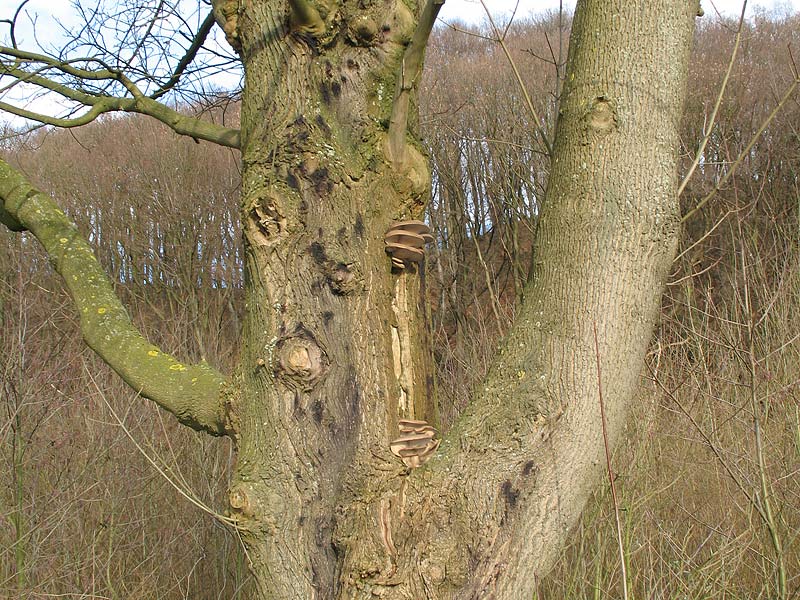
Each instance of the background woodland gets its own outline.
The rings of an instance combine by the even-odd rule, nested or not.
[[[681,197],[685,220],[683,242],[663,299],[662,317],[642,375],[638,406],[612,462],[622,514],[629,587],[634,598],[797,598],[800,586],[800,94],[784,95],[798,79],[792,57],[800,54],[800,16],[759,15],[744,24],[737,56],[702,158]],[[34,239],[2,230],[0,234],[0,478],[8,484],[0,487],[0,598],[248,598],[249,574],[239,541],[199,507],[221,510],[233,457],[230,443],[190,431],[129,390],[81,341],[74,308]],[[4,139],[2,153],[44,190],[51,192],[90,240],[139,328],[157,345],[191,361],[204,359],[227,372],[232,368],[243,302],[238,198],[240,178],[235,151],[177,136],[147,117],[108,118],[75,131],[40,131]],[[468,32],[438,29],[429,45],[420,119],[434,171],[433,197],[426,216],[438,240],[428,252],[426,283],[444,430],[454,421],[514,316],[532,260],[530,249],[550,167],[533,119],[501,46],[488,27]],[[539,598],[617,598],[621,574],[610,492],[596,492],[557,568],[539,585]],[[568,35],[569,19],[552,14],[512,25],[504,39],[548,136],[552,138]],[[682,134],[683,175],[688,171],[704,137],[734,47],[737,22],[699,19]],[[194,108],[235,127],[238,118],[236,101],[220,97]],[[754,137],[779,104],[781,109],[751,146]],[[691,210],[716,190],[698,211]]]

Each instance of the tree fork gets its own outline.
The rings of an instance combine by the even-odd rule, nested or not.
[[[592,322],[599,322],[599,341],[611,442],[619,437],[638,378],[680,232],[677,196],[677,128],[682,107],[696,7],[687,2],[613,2],[589,0],[577,4],[551,173],[534,252],[534,273],[514,325],[475,397],[428,464],[409,473],[369,474],[360,481],[363,497],[378,499],[352,507],[338,522],[338,539],[343,540],[343,580],[350,591],[338,597],[366,598],[373,593],[385,598],[529,598],[539,577],[549,569],[599,477],[603,449]]]
[[[138,338],[86,245],[45,195],[30,191],[10,169],[0,168],[1,221],[15,230],[29,229],[42,241],[74,296],[89,344],[135,388],[161,402],[187,424],[217,433],[236,433],[237,461],[229,494],[231,514],[246,545],[260,598],[308,599],[530,598],[538,576],[547,571],[599,477],[602,449],[593,330],[596,321],[610,440],[618,438],[637,382],[679,230],[676,190],[677,132],[697,4],[683,0],[582,0],[576,8],[549,185],[539,224],[531,279],[515,322],[482,384],[432,460],[410,471],[389,450],[401,412],[403,357],[398,375],[396,355],[410,349],[416,389],[427,355],[417,335],[419,279],[407,272],[397,279],[383,250],[383,234],[394,221],[421,216],[431,177],[413,131],[416,83],[425,42],[440,2],[392,0],[355,2],[213,0],[214,13],[246,66],[241,132],[221,132],[243,155],[242,214],[245,243],[245,313],[240,395],[231,404],[219,401],[224,379],[205,365],[185,366]],[[404,318],[412,321],[396,346],[391,328]],[[105,339],[134,346],[134,353],[122,353]],[[164,368],[154,371],[140,368],[151,358]],[[202,379],[201,394],[186,393]]]

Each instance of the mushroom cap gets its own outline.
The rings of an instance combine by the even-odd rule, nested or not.
[[[432,440],[424,452],[419,456],[426,459],[439,447],[441,440]]]
[[[425,421],[410,419],[399,419],[398,424],[402,436],[390,442],[390,449],[392,453],[400,458],[407,467],[414,468],[421,466],[433,453],[439,446],[440,440],[433,439],[436,433],[435,429]]]
[[[420,426],[429,426],[428,422],[423,420],[399,419],[398,423],[400,427],[407,426],[413,427]]]
[[[419,220],[407,220],[403,221],[400,221],[393,224],[391,229],[401,229],[418,234],[429,233],[430,229],[425,223]]]
[[[420,262],[424,256],[424,252],[420,249],[406,245],[397,243],[386,243],[386,252],[390,253],[393,257],[404,260],[408,260],[414,262]]]
[[[413,433],[418,434],[425,434],[432,438],[435,433],[435,429],[425,421],[421,421],[402,419],[398,423],[400,432],[407,434]]]
[[[387,244],[391,243],[395,243],[418,248],[423,248],[425,241],[424,236],[416,233],[397,228],[393,228],[386,233],[384,239]]]
[[[390,450],[399,457],[401,452],[408,450],[412,450],[416,452],[424,451],[431,442],[431,438],[426,436],[406,436],[393,440],[390,444]]]

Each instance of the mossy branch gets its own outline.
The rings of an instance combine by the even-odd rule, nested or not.
[[[80,315],[81,331],[85,341],[122,379],[142,396],[154,401],[161,407],[175,415],[183,425],[218,436],[231,434],[225,400],[227,378],[205,363],[194,365],[184,364],[147,341],[135,327],[125,309],[115,294],[109,279],[100,266],[89,245],[79,234],[77,228],[49,196],[35,189],[22,174],[0,159],[0,220],[14,231],[28,230],[43,245],[56,271],[61,275]]]

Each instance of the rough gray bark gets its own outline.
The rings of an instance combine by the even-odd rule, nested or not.
[[[400,417],[436,420],[421,322],[418,310],[419,280],[413,269],[394,274],[383,248],[383,233],[396,220],[420,216],[428,191],[430,173],[414,138],[416,67],[437,2],[292,0],[288,2],[216,0],[213,13],[242,58],[247,73],[239,143],[243,158],[242,214],[246,249],[246,313],[238,393],[227,403],[226,426],[237,445],[238,459],[229,496],[232,514],[245,545],[261,598],[530,598],[536,578],[550,566],[600,474],[602,451],[593,328],[597,324],[611,442],[617,439],[634,391],[678,235],[676,184],[677,131],[697,4],[683,0],[584,0],[576,9],[549,187],[535,247],[534,272],[517,319],[482,386],[433,459],[421,468],[409,471],[388,451]]]

